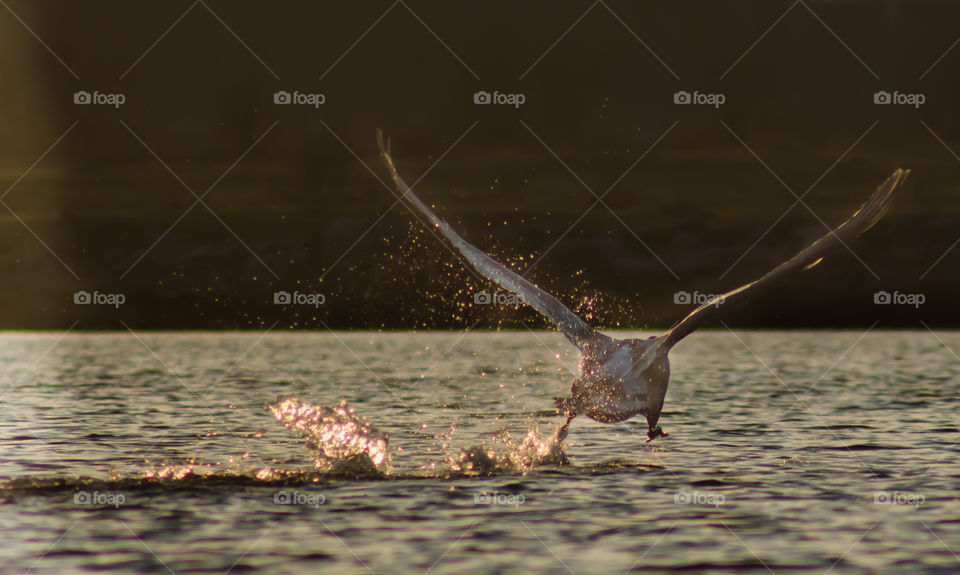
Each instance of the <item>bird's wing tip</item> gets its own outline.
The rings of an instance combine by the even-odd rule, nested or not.
[[[381,152],[386,155],[389,155],[390,151],[390,141],[388,137],[386,137],[383,130],[378,127],[376,131],[377,137],[377,142]]]
[[[911,169],[905,169],[901,168],[897,170],[900,174],[900,181],[899,183],[901,184],[909,177],[911,173]]]
[[[878,187],[876,191],[858,211],[854,214],[854,218],[858,218],[862,223],[859,228],[858,235],[862,234],[872,228],[882,217],[887,210],[896,190],[902,186],[910,173],[909,169],[898,168]]]
[[[888,181],[892,180],[892,188],[895,188],[903,184],[911,173],[911,169],[898,168],[888,179]]]

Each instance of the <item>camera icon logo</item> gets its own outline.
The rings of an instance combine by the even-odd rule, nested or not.
[[[473,97],[474,104],[484,105],[492,103],[492,97],[490,93],[482,90],[475,93]]]
[[[80,505],[89,505],[91,502],[91,496],[89,492],[83,491],[79,491],[74,493],[74,503]]]
[[[874,94],[874,103],[882,105],[890,104],[892,102],[892,98],[890,93],[886,91],[881,90]]]
[[[290,293],[285,291],[274,292],[274,304],[283,305],[288,305],[292,303],[292,297]]]
[[[92,297],[90,293],[82,290],[74,293],[73,298],[74,304],[82,305],[86,305],[92,303]]]
[[[274,97],[274,104],[284,105],[292,103],[292,98],[290,93],[282,90],[275,92]]]
[[[674,504],[691,504],[692,500],[691,494],[685,491],[679,491],[674,494]]]
[[[82,90],[75,93],[73,98],[74,104],[85,105],[92,103],[92,98],[90,93]]]
[[[684,105],[692,103],[691,93],[682,90],[675,93],[673,97],[674,103]]]
[[[692,298],[690,293],[682,290],[674,293],[674,304],[688,305],[692,302]]]
[[[480,305],[487,305],[492,303],[492,296],[489,292],[485,291],[481,291],[474,294],[474,303]]]
[[[874,304],[883,305],[890,304],[892,301],[892,297],[890,293],[885,291],[879,291],[874,294]]]
[[[274,504],[281,505],[292,505],[292,498],[289,492],[283,491],[279,491],[274,494]]]
[[[879,492],[875,492],[873,498],[875,504],[888,504],[892,501],[890,492],[885,492],[881,491]]]

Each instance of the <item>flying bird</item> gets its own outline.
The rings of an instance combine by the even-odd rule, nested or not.
[[[798,253],[756,280],[708,300],[673,325],[665,334],[644,339],[615,339],[595,330],[554,297],[466,241],[419,199],[400,176],[390,152],[389,142],[378,131],[378,142],[384,160],[400,195],[455,247],[478,273],[516,295],[541,314],[565,335],[582,353],[580,374],[573,383],[570,397],[556,398],[557,411],[568,418],[558,432],[558,442],[566,438],[572,420],[580,414],[602,423],[617,423],[643,413],[648,423],[648,442],[667,435],[658,423],[666,394],[670,373],[668,354],[675,345],[703,324],[717,319],[754,296],[818,264],[833,251],[853,240],[877,223],[889,205],[893,194],[906,180],[910,170],[897,169],[850,218]]]

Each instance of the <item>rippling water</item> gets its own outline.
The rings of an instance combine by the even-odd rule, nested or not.
[[[477,573],[674,571],[719,572],[960,572],[960,471],[956,445],[960,438],[960,334],[920,332],[698,332],[671,353],[673,375],[661,425],[671,436],[647,444],[643,418],[608,426],[577,418],[562,452],[550,439],[562,420],[551,411],[552,397],[568,393],[578,359],[576,351],[555,333],[139,334],[76,335],[10,334],[0,335],[0,536],[0,572],[65,573],[81,571],[181,573],[204,572],[335,573]],[[284,424],[265,404],[286,399],[316,416],[317,434]],[[348,443],[341,462],[329,447],[336,437]]]

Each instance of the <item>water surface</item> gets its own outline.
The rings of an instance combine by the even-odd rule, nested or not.
[[[673,374],[661,425],[671,436],[647,444],[643,418],[611,425],[575,420],[565,446],[568,465],[547,456],[551,435],[562,420],[551,411],[552,397],[569,393],[578,353],[555,333],[296,333],[78,334],[5,334],[0,337],[0,556],[5,572],[58,573],[82,572],[215,573],[261,570],[271,573],[351,573],[704,572],[960,572],[960,503],[955,499],[960,478],[956,444],[960,439],[960,334],[924,332],[698,332],[671,353]],[[289,396],[310,405],[334,408],[342,400],[389,442],[389,458],[375,469],[318,465],[316,445],[279,422],[264,405]],[[504,463],[485,475],[464,468],[461,452],[472,448]]]

